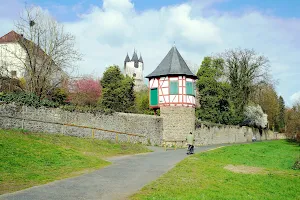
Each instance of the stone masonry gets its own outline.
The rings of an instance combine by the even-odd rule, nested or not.
[[[236,143],[251,142],[253,135],[259,140],[285,139],[285,136],[281,134],[276,134],[270,131],[264,131],[260,134],[257,129],[246,127],[218,125],[207,125],[203,124],[195,129],[195,109],[184,107],[161,107],[161,117],[156,116],[122,113],[115,113],[110,115],[72,112],[65,111],[60,109],[46,108],[35,108],[23,106],[17,106],[13,104],[0,105],[0,128],[10,129],[15,128],[25,129],[36,132],[53,133],[59,133],[72,136],[81,137],[94,138],[106,140],[115,140],[117,135],[118,141],[125,142],[140,142],[144,144],[158,145],[162,145],[163,141],[177,141],[177,146],[182,146],[186,147],[185,138],[187,134],[191,131],[195,134],[195,146],[219,144],[226,143]],[[111,130],[112,132],[97,130],[93,131],[89,128],[70,126],[71,124],[76,125]],[[116,133],[117,131],[144,136],[142,137]],[[171,142],[166,145],[174,145],[174,142]]]
[[[172,106],[174,107],[168,106],[164,107],[161,107],[160,110],[161,117],[163,118],[163,139],[166,141],[171,141],[177,140],[175,141],[185,140],[186,136],[189,132],[194,132],[195,128],[195,108],[190,107]]]
[[[62,134],[80,137],[92,137],[93,133],[91,128],[86,128],[64,125],[62,124],[70,124],[90,127],[133,134],[141,135],[146,137],[141,137],[123,134],[118,134],[118,141],[141,142],[144,144],[161,145],[162,137],[162,129],[163,131],[162,123],[163,121],[161,117],[155,116],[134,114],[122,113],[115,113],[110,115],[85,113],[74,112],[70,112],[59,109],[51,108],[40,108],[38,109],[24,106],[8,105],[0,105],[0,127],[9,129],[14,128],[21,128],[36,132],[55,133],[62,133]],[[115,140],[117,133],[98,130],[94,130],[94,138],[111,140]]]

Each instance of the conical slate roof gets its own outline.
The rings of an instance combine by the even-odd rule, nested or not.
[[[129,59],[128,52],[124,62],[130,62],[130,57]]]
[[[141,55],[140,54],[139,62],[142,62],[143,64],[143,60]]]
[[[139,60],[137,55],[135,51],[134,51],[131,61],[133,61],[138,62]]]
[[[194,78],[197,78],[197,76],[191,72],[189,68],[184,60],[180,54],[175,46],[171,48],[171,49],[165,57],[154,71],[145,78],[148,78],[157,77],[169,75],[183,75],[190,76]]]

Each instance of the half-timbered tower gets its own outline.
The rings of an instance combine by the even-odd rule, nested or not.
[[[196,104],[195,97],[195,82],[197,78],[191,71],[175,46],[174,45],[155,70],[146,77],[149,79],[149,90],[150,96],[149,101],[150,107],[156,109],[160,108],[160,113],[164,120],[164,129],[163,140],[181,141],[184,141],[187,133],[194,130],[195,118],[195,108]]]

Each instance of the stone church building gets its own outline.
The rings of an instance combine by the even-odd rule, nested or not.
[[[129,58],[128,53],[124,61],[124,74],[130,77],[134,78],[135,82],[135,91],[139,91],[143,89],[147,89],[147,87],[144,82],[144,78],[143,74],[144,68],[144,64],[141,54],[139,58],[138,57],[137,53],[134,49],[134,52],[131,59]]]

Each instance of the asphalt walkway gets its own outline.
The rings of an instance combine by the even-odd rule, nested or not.
[[[181,149],[164,151],[163,148],[159,148],[151,147],[155,152],[130,156],[118,157],[107,159],[112,162],[112,165],[93,172],[76,177],[52,182],[48,184],[37,186],[24,190],[13,193],[0,196],[1,200],[59,200],[113,200],[122,199],[122,200],[141,189],[144,185],[154,180],[175,166],[175,164],[187,157],[185,149]],[[224,145],[214,145],[210,146],[196,147],[194,152],[200,152],[215,148]]]

